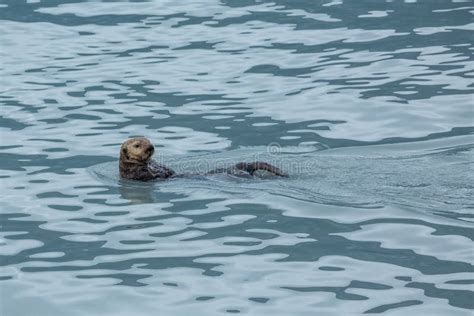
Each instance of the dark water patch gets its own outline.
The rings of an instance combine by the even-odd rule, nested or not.
[[[36,180],[30,180],[27,182],[32,183],[39,184],[51,182],[48,180],[42,179],[38,179]]]
[[[423,304],[423,302],[418,300],[406,300],[408,301],[397,302],[399,303],[388,304],[382,305],[375,308],[370,309],[363,313],[382,313],[392,309],[397,309],[402,307],[406,307]]]
[[[449,281],[444,282],[447,284],[474,284],[474,280],[451,280]]]
[[[69,198],[78,197],[78,195],[70,195],[64,194],[60,192],[43,192],[36,195],[39,198]]]
[[[66,141],[67,140],[59,139],[55,139],[39,138],[30,138],[32,139],[28,139],[28,141],[35,141],[44,142],[61,143],[65,143]]]
[[[71,219],[68,221],[74,221],[87,223],[96,224],[100,224],[107,223],[107,221],[103,220],[92,219],[88,218],[74,218],[76,219]]]
[[[342,271],[345,269],[337,267],[326,266],[322,266],[317,269],[319,269],[325,271]]]
[[[84,208],[81,206],[67,205],[51,204],[47,206],[50,207],[50,208],[62,211],[78,211]]]
[[[20,145],[12,145],[10,146],[0,146],[0,150],[6,150],[11,149],[23,147]]]
[[[199,296],[198,298],[197,296],[195,300],[198,301],[208,301],[213,299],[216,297],[210,296]]]
[[[423,290],[425,295],[430,297],[447,299],[450,305],[463,308],[470,309],[474,309],[474,303],[471,299],[473,296],[473,291],[465,290],[449,290],[437,288],[434,284],[430,283],[415,282],[411,282],[406,285],[406,287],[413,288],[418,288]]]
[[[30,125],[26,124],[16,121],[16,120],[5,117],[3,115],[1,116],[0,117],[0,126],[11,129],[16,131],[21,130]]]
[[[267,303],[270,299],[265,297],[250,297],[249,300],[255,302],[263,304]]]
[[[98,116],[97,116],[81,114],[70,114],[65,116],[65,118],[69,119],[78,120],[99,120],[102,118]]]
[[[63,148],[58,147],[54,148],[49,148],[42,150],[45,152],[65,152],[70,151],[66,148]]]
[[[412,280],[412,278],[408,276],[399,276],[395,277],[395,279],[407,282],[411,282]]]
[[[72,14],[66,14],[54,15],[41,13],[33,10],[38,8],[38,4],[26,4],[16,1],[11,2],[7,1],[8,7],[2,8],[2,12],[0,14],[0,19],[4,20],[27,23],[35,23],[46,22],[66,26],[74,26],[91,24],[103,26],[107,26],[116,25],[120,23],[134,23],[142,21],[151,16],[147,15],[100,15],[88,17],[83,17]]]
[[[179,285],[175,283],[171,283],[167,282],[162,284],[168,286],[176,287]]]

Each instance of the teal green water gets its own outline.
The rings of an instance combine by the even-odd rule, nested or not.
[[[473,5],[467,1],[198,1],[94,1],[64,0],[38,1],[0,0],[0,184],[0,314],[5,316],[42,315],[212,315],[340,315],[370,313],[394,315],[472,315],[474,308],[473,152],[474,146]],[[146,136],[155,143],[157,159],[183,173],[199,173],[232,161],[269,160],[292,175],[287,179],[263,180],[237,178],[225,175],[187,177],[148,184],[119,180],[117,165],[119,145],[131,136]]]

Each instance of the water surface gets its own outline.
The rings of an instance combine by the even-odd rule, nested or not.
[[[473,193],[473,8],[469,1],[116,1],[90,2],[74,0],[34,1],[0,0],[0,172],[2,193],[0,203],[0,311],[2,315],[209,315],[221,314],[334,315],[369,313],[433,315],[471,315],[474,308]],[[223,163],[258,159],[273,162],[291,174],[290,178],[271,180],[241,179],[228,176],[188,177],[163,182],[143,183],[119,180],[117,169],[119,144],[131,136],[146,136],[154,142],[158,159],[181,172],[202,172]]]

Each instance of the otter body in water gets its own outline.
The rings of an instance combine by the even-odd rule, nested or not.
[[[154,153],[154,147],[148,139],[144,138],[134,138],[126,141],[121,146],[119,166],[120,175],[122,178],[143,181],[149,181],[155,179],[166,179],[178,175],[171,169],[159,164],[151,158]],[[206,174],[227,173],[239,176],[247,176],[265,177],[274,176],[285,177],[289,176],[275,166],[265,162],[252,162],[250,163],[242,162],[236,164],[228,168],[215,169]]]

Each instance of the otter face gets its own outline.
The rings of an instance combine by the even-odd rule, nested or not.
[[[143,163],[147,163],[149,159],[150,159],[154,152],[154,147],[148,139],[144,138],[133,138],[124,142],[121,147],[120,159],[125,160],[129,162]]]

